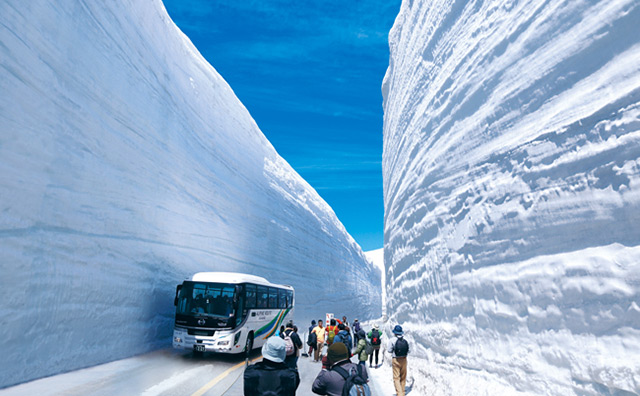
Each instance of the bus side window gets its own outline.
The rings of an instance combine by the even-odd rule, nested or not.
[[[246,294],[246,308],[249,309],[255,308],[257,307],[256,300],[257,294],[255,285],[247,285],[245,286]]]
[[[257,293],[258,291],[257,300],[257,304],[258,308],[268,308],[268,303],[269,295],[268,288],[264,286],[258,286]]]
[[[292,308],[293,306],[293,293],[291,290],[287,290],[287,308]]]
[[[287,291],[283,289],[280,289],[278,292],[278,307],[282,309],[287,308]]]
[[[269,288],[269,298],[268,307],[271,309],[277,309],[278,307],[277,301],[278,299],[278,289],[270,287]]]

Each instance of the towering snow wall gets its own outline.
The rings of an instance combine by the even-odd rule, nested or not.
[[[296,320],[324,317],[324,312],[369,317],[380,315],[380,278],[330,208],[274,150],[230,88],[171,21],[160,1],[8,1],[0,2],[0,335],[0,387],[59,372],[128,356],[170,345],[175,285],[196,271],[212,270],[245,272],[265,277],[274,282],[294,285],[297,290]]]
[[[438,369],[458,375],[456,381],[436,380],[433,373],[423,373],[442,394],[466,394],[463,387],[471,381],[479,386],[474,394],[484,394],[482,384],[502,384],[508,389],[535,394],[623,395],[640,393],[640,29],[640,2],[632,0],[572,1],[491,1],[405,0],[390,35],[391,60],[383,85],[385,119],[384,124],[385,258],[389,324],[404,323],[415,346],[413,356],[425,357]]]

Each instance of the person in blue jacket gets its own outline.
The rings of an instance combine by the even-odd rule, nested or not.
[[[346,331],[346,326],[342,323],[341,322],[338,326],[338,333],[334,338],[334,342],[340,342],[344,343],[348,350],[351,355],[352,347],[353,349],[353,344],[351,336],[347,330]]]

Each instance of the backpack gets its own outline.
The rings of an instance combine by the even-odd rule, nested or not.
[[[341,367],[335,367],[331,369],[340,374],[345,380],[342,390],[342,396],[371,396],[371,391],[367,383],[362,374],[362,365],[358,364],[355,369],[351,367],[351,374]]]
[[[380,345],[381,343],[380,339],[380,335],[379,331],[374,329],[373,331],[372,329],[372,337],[371,341],[372,345]]]
[[[284,338],[285,344],[286,356],[291,356],[295,354],[295,347],[293,341],[291,337],[291,333],[294,331],[292,330],[288,332],[284,332]]]
[[[369,340],[365,340],[366,344],[365,347],[365,351],[367,355],[371,355],[373,352],[373,346]]]
[[[327,326],[328,336],[328,342],[329,344],[333,343],[333,342],[335,335],[336,326],[329,326],[328,328]]]
[[[354,321],[353,326],[354,333],[358,333],[360,329],[361,329],[360,324],[359,322],[355,322]]]
[[[307,345],[316,347],[317,342],[317,336],[315,332],[310,332],[308,338]]]
[[[406,357],[409,351],[409,345],[407,341],[402,337],[399,337],[396,342],[394,346],[394,352],[397,358],[398,357]]]

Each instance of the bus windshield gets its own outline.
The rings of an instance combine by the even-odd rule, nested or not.
[[[178,297],[177,314],[192,314],[229,318],[233,313],[234,295],[235,285],[220,283],[211,283],[193,282],[185,281],[181,289]]]

